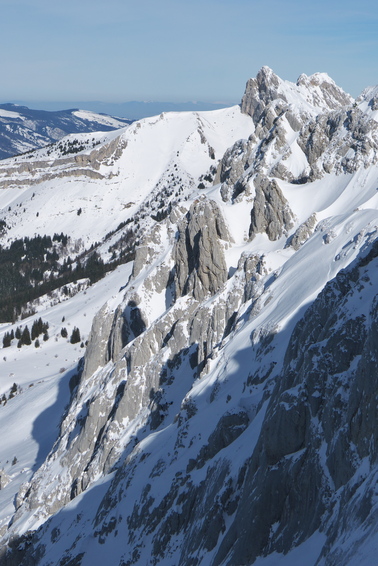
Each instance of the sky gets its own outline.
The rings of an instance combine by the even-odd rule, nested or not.
[[[61,101],[80,100],[114,102],[137,100],[182,102],[194,100],[239,103],[247,81],[265,64],[282,78],[295,82],[301,73],[326,72],[345,90],[356,97],[366,86],[378,85],[378,3],[374,0],[318,0],[310,2],[290,0],[66,0],[60,3],[49,0],[0,0],[0,102],[28,101]]]

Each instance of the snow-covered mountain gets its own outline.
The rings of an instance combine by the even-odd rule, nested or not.
[[[377,89],[369,88],[355,102],[324,73],[300,77],[296,84],[283,81],[265,66],[248,84],[240,106],[212,112],[169,113],[145,119],[112,133],[70,135],[54,145],[0,163],[1,244],[6,252],[20,242],[24,273],[31,240],[46,235],[44,259],[59,257],[39,283],[33,282],[33,295],[22,311],[27,318],[2,325],[0,335],[11,341],[0,363],[0,423],[5,436],[0,449],[1,565],[235,565],[369,565],[374,563],[377,539],[377,431],[378,123]],[[94,253],[105,263],[107,275],[92,285],[88,276],[58,287],[69,255],[72,273],[82,274]],[[48,328],[48,339],[36,338],[39,346],[19,344],[9,336],[37,324],[39,316]],[[34,294],[53,278],[57,286],[37,299]],[[80,341],[68,339],[78,327]]]
[[[46,111],[30,109],[26,107],[8,103],[9,104],[0,104],[0,159],[34,150],[55,142],[68,134],[86,132],[109,131],[124,127],[126,124],[130,124],[132,120],[128,120],[76,109],[57,111]]]

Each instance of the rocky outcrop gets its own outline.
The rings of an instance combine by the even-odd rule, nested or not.
[[[317,218],[314,212],[307,220],[298,227],[293,235],[289,240],[288,244],[292,247],[297,251],[313,233],[317,222]]]
[[[264,125],[267,131],[271,128],[275,119],[283,110],[288,111],[288,120],[292,123],[293,131],[298,131],[304,119],[309,118],[311,114],[310,106],[326,112],[349,106],[353,103],[353,98],[345,92],[325,73],[316,73],[310,76],[303,74],[299,77],[296,85],[292,84],[288,87],[270,68],[265,66],[260,69],[255,78],[251,78],[247,83],[244,95],[241,104],[242,112],[251,116],[256,124]],[[305,102],[304,107],[308,106],[307,110],[296,110],[294,114],[290,104],[293,92]]]
[[[11,480],[4,470],[0,470],[0,489],[4,489],[8,484]]]
[[[214,295],[226,281],[228,276],[221,239],[226,242],[230,240],[229,234],[220,211],[215,202],[207,199],[198,199],[193,204],[179,228],[177,241],[173,253],[175,265],[175,272],[174,277],[176,298],[190,293],[197,300],[202,300],[207,294]]]
[[[177,378],[178,371],[189,390],[193,380],[207,372],[207,365],[222,342],[227,339],[237,327],[239,310],[246,301],[259,296],[263,289],[259,282],[265,272],[262,258],[256,255],[243,254],[231,281],[226,289],[227,272],[221,240],[229,239],[229,234],[218,207],[213,201],[202,199],[194,203],[180,224],[178,238],[171,252],[176,275],[177,295],[174,303],[166,306],[166,312],[150,325],[140,300],[144,292],[166,292],[169,282],[169,271],[160,264],[149,268],[147,263],[136,265],[122,304],[113,312],[106,304],[94,320],[84,364],[84,370],[67,414],[62,423],[59,441],[49,458],[33,478],[31,483],[23,486],[18,495],[16,519],[27,508],[33,510],[39,506],[44,476],[55,472],[56,479],[44,493],[43,513],[47,516],[87,489],[99,474],[105,474],[115,467],[123,451],[128,451],[151,430],[158,428],[169,414],[179,410],[180,396],[173,392],[182,387]],[[153,237],[155,247],[159,236],[152,233],[144,238],[141,254]],[[147,270],[141,288],[136,285],[143,268]],[[203,298],[207,298],[206,305],[198,301]]]
[[[225,153],[218,167],[218,176],[217,181],[223,184],[220,190],[223,202],[231,201],[235,201],[238,196],[242,193],[248,196],[249,193],[244,178],[244,173],[250,165],[251,151],[256,143],[256,139],[252,133],[249,140],[241,140],[237,142],[230,148]]]
[[[256,124],[258,123],[267,105],[273,101],[280,99],[287,103],[286,97],[279,89],[281,81],[273,72],[269,67],[263,66],[256,77],[248,80],[241,104],[242,112],[251,116]]]
[[[275,552],[285,554],[321,529],[326,541],[319,563],[330,564],[348,563],[349,547],[339,548],[336,541],[350,529],[363,524],[364,530],[353,539],[353,553],[357,552],[366,535],[374,531],[375,523],[367,518],[375,502],[374,466],[378,457],[375,440],[377,373],[376,351],[378,322],[377,300],[369,278],[377,270],[377,247],[328,284],[294,329],[286,351],[283,368],[268,396],[268,387],[253,407],[225,411],[208,429],[213,431],[201,441],[199,428],[194,427],[200,448],[193,453],[188,424],[198,415],[198,406],[187,396],[175,420],[177,429],[174,450],[168,438],[165,452],[159,452],[155,465],[149,464],[150,477],[125,519],[122,512],[115,514],[133,495],[138,470],[144,470],[144,461],[154,457],[147,449],[135,450],[118,470],[94,518],[93,535],[100,545],[109,543],[116,532],[125,532],[124,560],[136,565],[142,563],[144,541],[151,540],[152,560],[159,564],[174,553],[176,565],[187,566],[189,554],[195,557],[190,563],[200,565],[205,559],[213,565],[248,566],[258,558]],[[170,463],[182,457],[182,471],[172,475]],[[242,445],[244,458],[235,472],[230,454],[239,459]],[[363,313],[354,311],[356,299],[366,306]],[[73,546],[67,553],[67,559],[79,555]],[[208,409],[210,415],[213,400],[217,394],[215,385]],[[42,554],[46,551],[34,540],[34,549]],[[279,344],[274,338],[269,347],[274,350]],[[154,489],[154,482],[165,488]],[[56,532],[56,539],[60,540],[63,534]],[[173,379],[169,372],[164,379]],[[181,545],[174,545],[178,537]]]
[[[7,161],[5,166],[0,168],[0,189],[15,186],[19,187],[33,185],[60,178],[84,176],[93,179],[103,179],[104,175],[99,172],[101,165],[108,164],[112,161],[116,160],[121,156],[123,151],[127,146],[127,142],[119,136],[107,144],[101,145],[99,149],[94,149],[88,153],[82,153],[69,157],[63,157],[50,161],[34,161],[17,163],[16,158],[11,161],[11,167]],[[107,177],[111,179],[113,175],[111,171]]]
[[[337,174],[355,172],[361,167],[367,167],[378,161],[378,125],[376,121],[368,118],[359,108],[354,107],[349,109],[320,115],[314,121],[310,121],[302,130],[298,139],[298,144],[305,154],[311,169],[308,179],[313,181],[326,173],[333,171]]]
[[[308,77],[306,74],[301,74],[296,83],[298,87],[304,87],[308,101],[315,106],[324,106],[330,110],[334,110],[339,108],[342,106],[350,106],[353,102],[353,98],[339,87],[336,84],[326,73],[316,73]]]
[[[277,240],[293,226],[293,214],[275,179],[270,181],[266,178],[257,177],[255,181],[256,190],[256,194],[251,212],[251,222],[249,230],[249,236],[252,240],[257,233],[267,233],[269,240]]]

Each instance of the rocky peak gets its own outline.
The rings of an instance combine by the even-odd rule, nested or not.
[[[316,107],[332,110],[338,109],[342,106],[347,106],[352,104],[354,100],[350,95],[346,93],[331,79],[327,73],[316,73],[309,76],[305,74],[301,74],[297,81],[296,86],[301,89],[305,89],[305,97],[309,103]]]
[[[277,116],[284,110],[296,106],[298,115],[302,116],[302,120],[315,115],[322,111],[332,111],[353,104],[354,100],[350,95],[346,93],[325,73],[316,73],[310,76],[303,74],[299,77],[296,84],[281,80],[269,67],[262,67],[256,77],[248,80],[241,105],[242,112],[251,116],[256,125],[270,106]]]
[[[367,107],[374,111],[378,110],[378,87],[377,86],[373,87],[368,87],[364,89],[360,96],[357,98],[356,102],[362,110],[365,110]]]
[[[257,74],[256,78],[252,78],[248,80],[243,98],[242,99],[241,106],[242,112],[251,116],[256,124],[259,120],[266,106],[273,101],[277,99],[281,99],[286,103],[286,99],[283,93],[279,91],[279,87],[282,81],[269,67],[263,66]]]

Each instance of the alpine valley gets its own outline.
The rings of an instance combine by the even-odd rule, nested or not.
[[[265,66],[247,84],[240,106],[207,112],[164,113],[109,132],[71,134],[49,146],[0,161],[0,338],[3,346],[0,361],[0,566],[300,566],[368,566],[376,562],[378,535],[378,88],[368,88],[355,101],[325,74],[301,75],[296,84],[282,80]]]

